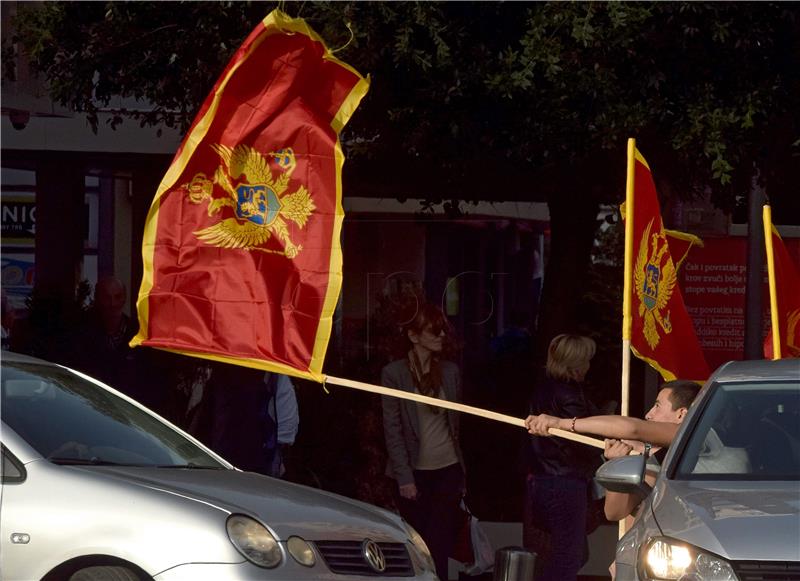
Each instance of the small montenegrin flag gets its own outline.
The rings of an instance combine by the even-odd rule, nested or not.
[[[630,319],[630,326],[623,324],[623,339],[629,339],[633,353],[659,371],[664,380],[680,379],[704,381],[710,374],[691,320],[687,312],[677,280],[677,261],[682,261],[691,244],[700,241],[689,235],[680,235],[664,229],[656,189],[648,164],[638,150],[634,148],[635,159],[628,162],[634,164],[633,215],[626,218],[632,220],[632,245],[625,245],[632,249],[630,295],[625,298],[629,305],[625,310]],[[680,257],[671,255],[680,248]],[[625,205],[630,207],[631,199]],[[628,328],[630,335],[625,337]]]
[[[137,302],[140,331],[130,345],[144,345],[200,357],[319,380],[341,285],[342,258],[340,236],[344,214],[341,204],[341,172],[344,159],[338,135],[368,90],[368,80],[332,55],[318,35],[301,19],[292,19],[276,9],[256,27],[232,58],[200,110],[159,187],[147,217],[143,243],[144,275]]]

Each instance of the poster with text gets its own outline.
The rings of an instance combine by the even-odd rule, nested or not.
[[[713,370],[729,360],[743,360],[745,325],[745,300],[747,269],[747,239],[742,237],[710,238],[703,238],[704,248],[693,247],[680,269],[679,277],[687,310],[693,321],[695,329],[709,367]],[[763,276],[763,329],[762,338],[766,336],[769,325],[769,293],[765,266]],[[800,266],[800,238],[784,238],[787,250]]]

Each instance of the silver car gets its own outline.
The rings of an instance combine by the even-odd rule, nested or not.
[[[429,552],[420,536],[396,514],[355,500],[236,469],[206,447],[134,401],[83,374],[51,363],[3,352],[0,407],[2,450],[2,494],[0,498],[0,578],[6,581],[171,580],[315,579],[324,580],[405,579],[436,580],[435,570]]]
[[[760,580],[800,580],[800,360],[730,362],[719,369],[707,382],[684,421],[666,457],[651,494],[647,497],[632,528],[618,542],[616,556],[617,580],[751,581]],[[598,480],[609,489],[627,493],[641,487],[645,460],[640,456],[612,460],[598,470]]]

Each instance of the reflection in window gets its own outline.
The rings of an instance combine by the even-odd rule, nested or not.
[[[192,465],[199,467],[222,467],[217,461],[185,437],[141,409],[113,393],[62,368],[34,364],[5,361],[3,367],[0,403],[4,422],[40,454],[54,461],[95,464],[107,463],[150,466]]]
[[[698,423],[680,460],[677,477],[691,479],[800,480],[800,385],[796,382],[745,384],[729,386],[718,386]]]

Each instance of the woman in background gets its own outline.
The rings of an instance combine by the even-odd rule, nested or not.
[[[460,501],[464,493],[464,476],[463,459],[459,443],[458,413],[433,406],[387,396],[382,397],[384,432],[388,455],[387,475],[397,482],[397,503],[401,514],[422,536],[431,551],[439,578],[447,579],[448,558],[453,551],[460,522]],[[455,402],[461,401],[461,386],[459,370],[454,363],[440,359],[448,323],[442,311],[433,305],[423,304],[403,331],[409,347],[406,356],[385,366],[381,374],[381,382],[384,386]]]
[[[586,536],[589,487],[594,471],[599,464],[599,455],[592,448],[563,439],[532,436],[530,440],[528,459],[529,464],[528,495],[532,521],[550,534],[552,549],[550,556],[542,564],[540,581],[575,581],[579,570],[588,558],[588,548]],[[537,383],[531,403],[531,414],[547,414],[554,417],[574,419],[591,415],[595,410],[585,396],[583,383],[596,349],[595,342],[590,338],[578,335],[563,334],[554,338],[549,345],[544,378]]]

